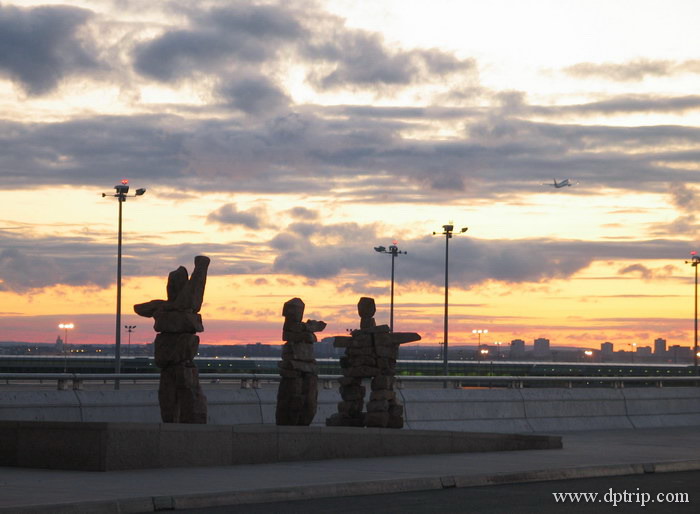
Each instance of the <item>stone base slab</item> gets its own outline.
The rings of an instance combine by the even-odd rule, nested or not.
[[[450,453],[459,453],[562,448],[561,437],[555,436],[419,430],[398,430],[378,428],[277,426],[273,425],[205,425],[142,423],[87,422],[0,421],[0,466],[97,471],[176,467],[219,466],[295,461]]]

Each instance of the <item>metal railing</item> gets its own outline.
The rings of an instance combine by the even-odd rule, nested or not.
[[[562,387],[566,388],[581,387],[604,387],[623,388],[627,385],[663,387],[669,385],[700,386],[700,376],[683,377],[679,376],[662,377],[628,376],[621,377],[545,376],[414,376],[398,375],[396,379],[396,388],[403,388],[406,384],[421,383],[436,383],[449,384],[454,388],[474,387],[485,388]],[[160,373],[0,373],[0,383],[42,383],[55,381],[58,390],[65,390],[69,389],[82,390],[85,382],[101,382],[108,383],[116,381],[138,383],[159,382]],[[278,383],[281,377],[277,374],[231,373],[203,373],[199,375],[200,383],[239,383],[241,388],[260,388],[263,383]],[[319,375],[318,379],[325,389],[335,388],[342,375]]]

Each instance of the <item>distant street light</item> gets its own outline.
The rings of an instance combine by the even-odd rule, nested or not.
[[[695,374],[698,375],[698,297],[698,265],[700,262],[700,258],[696,251],[691,251],[691,260],[685,262],[695,268],[694,307],[694,348],[693,352],[694,356],[694,362]]]
[[[64,329],[63,355],[64,353],[64,373],[68,372],[67,371],[67,354],[68,334],[68,330],[75,327],[73,323],[61,323],[58,325],[59,329]]]
[[[449,224],[443,225],[443,232],[439,235],[444,235],[446,239],[445,254],[445,286],[444,291],[445,295],[444,312],[444,341],[443,364],[443,372],[444,376],[448,376],[449,372],[448,365],[448,287],[449,283],[448,279],[449,273],[449,241],[453,236],[454,225],[450,222]],[[465,233],[468,229],[466,226],[460,229],[460,234]],[[433,235],[437,235],[437,232],[433,232]],[[445,382],[444,386],[447,387],[447,383]]]
[[[390,316],[390,329],[393,333],[394,327],[394,284],[395,258],[400,254],[407,254],[407,251],[399,251],[397,245],[397,241],[393,241],[391,246],[387,249],[383,246],[374,247],[374,250],[380,253],[383,253],[391,255],[391,293]]]
[[[478,334],[478,344],[479,348],[481,344],[480,342],[481,334],[484,333],[484,334],[488,333],[488,329],[473,329],[472,332],[474,334]]]
[[[131,355],[130,348],[130,344],[131,334],[134,330],[137,327],[134,325],[126,325],[123,327],[127,330],[128,334],[128,348],[127,355]]]
[[[497,353],[496,357],[499,359],[501,358],[501,346],[503,343],[499,341],[497,341],[492,344],[496,345]]]
[[[72,323],[60,323],[58,326],[59,328],[64,330],[64,347],[67,345],[68,341],[68,330],[74,328],[74,324]]]
[[[111,196],[117,198],[119,207],[118,212],[118,245],[117,268],[117,288],[116,311],[115,352],[115,373],[119,374],[121,371],[120,353],[121,349],[120,345],[121,341],[121,302],[122,252],[122,204],[130,196],[128,195],[129,189],[128,180],[124,179],[120,184],[114,186],[116,193],[102,193],[102,197]],[[142,196],[146,192],[146,188],[139,188],[132,197]],[[115,377],[115,389],[119,389],[119,380]]]

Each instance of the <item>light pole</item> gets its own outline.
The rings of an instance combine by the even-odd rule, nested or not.
[[[122,271],[121,267],[122,255],[122,204],[130,196],[128,195],[129,189],[128,180],[124,179],[120,184],[114,186],[115,194],[102,193],[102,197],[111,196],[117,198],[118,204],[118,245],[117,268],[117,287],[116,310],[115,351],[115,375],[121,372],[120,352],[121,334],[121,283]],[[139,188],[132,197],[142,196],[146,191],[146,188]],[[115,389],[119,389],[119,380],[115,377]]]
[[[480,347],[480,342],[481,334],[484,333],[484,334],[488,333],[488,329],[473,329],[472,332],[474,334],[478,334],[478,347]]]
[[[448,311],[449,259],[449,241],[453,236],[454,225],[450,222],[449,224],[443,225],[443,232],[439,234],[445,236],[446,245],[445,246],[445,283],[444,294],[445,298],[444,307],[444,339],[443,362],[443,372],[444,376],[448,376],[449,372],[448,365]],[[460,233],[464,233],[469,229],[466,227],[462,227]],[[433,235],[438,235],[438,233],[433,231]],[[445,382],[444,386],[447,387],[447,383]]]
[[[503,343],[499,341],[494,342],[494,344],[495,346],[496,344],[496,358],[499,359],[501,358],[501,346]]]
[[[691,260],[685,262],[695,268],[694,279],[694,348],[693,352],[694,358],[694,366],[695,374],[698,375],[698,265],[700,262],[700,258],[696,251],[691,251]]]
[[[123,327],[127,330],[128,334],[128,346],[127,355],[131,355],[130,350],[130,344],[131,334],[134,330],[137,327],[134,325],[126,325]]]
[[[64,329],[64,341],[63,345],[64,361],[64,373],[67,372],[67,354],[68,334],[68,330],[74,328],[74,323],[61,323],[58,325],[59,329]]]
[[[482,361],[486,358],[489,352],[489,350],[485,348],[479,348],[477,353],[479,357],[478,375],[481,375],[481,365]]]
[[[397,241],[393,241],[391,246],[387,249],[383,246],[374,247],[374,250],[380,253],[391,255],[391,292],[390,315],[390,329],[393,333],[394,323],[394,294],[395,258],[400,254],[407,254],[407,251],[399,251],[397,245]]]

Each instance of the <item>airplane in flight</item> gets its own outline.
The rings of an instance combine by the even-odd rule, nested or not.
[[[556,179],[553,179],[553,183],[543,183],[543,185],[547,185],[553,187],[557,189],[565,187],[570,187],[579,183],[573,183],[567,178],[565,179],[564,179],[559,182],[558,183]]]

